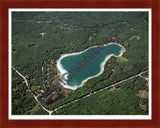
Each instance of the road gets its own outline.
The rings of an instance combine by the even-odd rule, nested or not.
[[[30,91],[32,95],[36,101],[42,108],[44,110],[49,113],[50,116],[53,111],[50,111],[45,108],[39,101],[36,96],[32,93],[28,85],[27,79],[24,77],[26,76],[24,76],[17,70],[13,67],[12,66],[13,70],[15,70],[17,74],[23,78],[25,82],[27,87],[28,87],[29,93]]]
[[[113,84],[103,88],[97,91],[95,91],[78,99],[72,101],[68,103],[58,107],[53,110],[53,111],[57,111],[57,110],[66,106],[73,103],[85,98],[86,98],[92,95],[104,90],[110,87],[112,87],[118,84],[122,83],[126,81],[134,78],[139,76],[140,77],[142,76],[140,75],[149,71],[147,70],[145,71],[140,73],[125,79]]]
[[[50,116],[53,112],[58,110],[59,109],[64,107],[68,105],[76,102],[80,100],[88,97],[97,93],[106,89],[110,87],[112,87],[118,84],[120,84],[128,80],[132,79],[136,77],[142,77],[143,78],[141,75],[144,73],[148,72],[148,70],[141,72],[128,78],[122,80],[113,84],[109,85],[108,86],[101,89],[88,94],[78,99],[76,99],[72,101],[58,107],[51,111],[45,108],[39,101],[35,95],[33,95],[33,94],[29,88],[27,80],[24,76],[13,67],[13,70],[15,70],[17,74],[21,76],[24,80],[26,84],[26,85],[33,96],[34,98],[37,102],[42,108],[44,110],[49,113]]]

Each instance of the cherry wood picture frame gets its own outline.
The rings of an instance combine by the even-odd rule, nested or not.
[[[160,59],[159,55],[160,55],[159,49],[160,47],[159,40],[160,34],[159,30],[160,30],[160,0],[133,0],[135,1],[127,0],[29,0],[0,0],[0,128],[27,128],[25,127],[41,128],[45,127],[46,128],[85,128],[98,128],[102,127],[103,128],[110,127],[114,128],[115,127],[122,128],[126,127],[149,128],[160,128],[160,109],[159,111],[160,105]],[[8,69],[9,57],[8,53],[9,53],[8,49],[9,37],[9,21],[8,23],[9,8],[87,8],[103,8],[107,9],[114,8],[132,8],[130,9],[139,8],[148,8],[152,9],[152,113],[152,119],[150,120],[111,120],[37,120],[9,120],[8,92],[9,86],[8,88],[9,82],[9,73]]]

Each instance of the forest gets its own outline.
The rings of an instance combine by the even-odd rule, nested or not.
[[[87,98],[83,98],[86,95],[104,88],[110,85],[135,75],[141,72],[149,70],[149,59],[148,19],[148,12],[71,12],[20,12],[16,11],[12,13],[12,40],[11,44],[12,50],[12,67],[13,67],[26,77],[29,85],[29,89],[25,84],[23,79],[12,69],[12,115],[44,115],[49,114],[34,100],[33,95],[37,96],[42,105],[49,110],[51,110],[77,99],[82,99],[72,104],[70,104],[52,113],[52,115],[147,115],[149,110],[148,105],[148,82],[146,78],[149,78],[148,72],[134,78],[125,82],[99,92]],[[111,57],[105,65],[104,72],[98,77],[88,80],[85,85],[75,90],[65,89],[59,83],[59,72],[56,66],[56,62],[62,54],[82,51],[92,46],[106,44],[104,43],[116,42],[122,45],[126,50],[122,58]],[[142,96],[141,91],[146,92],[146,96]]]

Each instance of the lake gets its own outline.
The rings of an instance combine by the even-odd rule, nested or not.
[[[104,67],[106,63],[112,55],[113,56],[118,57],[122,56],[125,51],[125,48],[119,44],[115,43],[108,43],[110,44],[106,44],[99,46],[93,46],[83,51],[75,53],[72,53],[66,54],[60,57],[57,62],[57,67],[60,72],[62,78],[61,82],[60,82],[63,87],[75,90],[76,89],[79,87],[81,87],[87,80],[95,77],[98,76],[103,73]]]

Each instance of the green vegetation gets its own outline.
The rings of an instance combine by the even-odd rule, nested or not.
[[[141,115],[148,114],[148,110],[147,108],[144,110],[139,107],[139,105],[140,99],[143,104],[148,105],[148,100],[145,98],[139,98],[139,97],[135,95],[139,89],[145,89],[148,87],[146,86],[145,85],[146,81],[141,78],[138,77],[127,81],[122,84],[118,85],[118,89],[119,87],[120,89],[112,91],[104,90],[95,94],[90,96],[90,97],[83,99],[72,104],[70,104],[63,108],[58,110],[55,114],[74,115],[91,115],[89,114],[96,115],[94,114],[103,115]]]
[[[132,36],[131,38],[128,39],[131,40],[139,40],[140,38],[141,37],[134,35],[136,36]]]
[[[123,57],[118,57],[116,61],[119,62],[127,62],[129,60],[127,58]]]
[[[142,76],[148,78],[149,76],[149,72],[145,72],[147,73],[143,73]]]
[[[28,90],[25,83],[24,83],[22,78],[16,74],[14,70],[12,70],[12,76],[13,74],[12,83],[12,114],[15,115],[27,115],[29,110],[31,110],[36,104],[36,102],[30,92],[28,92]]]
[[[33,86],[32,85],[31,90],[34,91],[40,88],[42,86]]]
[[[148,19],[148,12],[12,12],[12,66],[16,68],[19,72],[25,76],[28,81],[29,88],[35,96],[39,95],[38,99],[47,109],[51,110],[76,99],[78,99],[90,93],[132,76],[148,69],[148,22],[145,21]],[[137,96],[138,90],[147,90],[146,81],[142,78],[138,77],[130,80],[124,83],[116,85],[117,90],[110,91],[107,89],[89,97],[76,102],[60,109],[52,114],[100,114],[104,115],[117,114],[132,114],[141,115],[148,114],[148,98],[141,98]],[[56,60],[63,54],[81,51],[91,46],[105,44],[103,43],[116,42],[125,47],[126,51],[122,58],[117,59],[113,57],[106,63],[104,71],[101,76],[88,80],[84,86],[74,91],[62,88],[59,84],[59,76],[56,67]],[[49,114],[39,106],[27,88],[21,77],[12,69],[12,114],[17,115],[32,114],[36,115]]]

